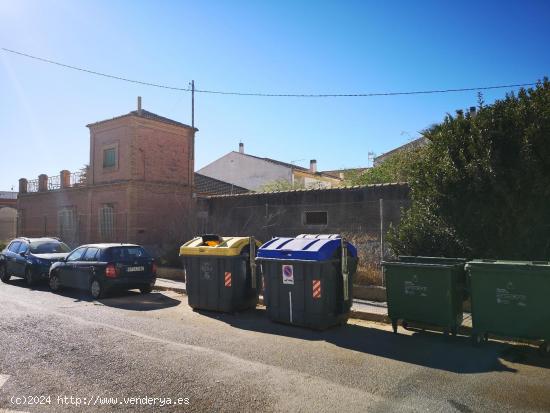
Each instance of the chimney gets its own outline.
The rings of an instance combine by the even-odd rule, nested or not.
[[[137,99],[137,109],[138,115],[141,115],[142,113],[142,103],[141,96],[138,96]]]
[[[244,154],[244,143],[240,142],[239,145],[239,153]]]
[[[476,108],[475,106],[471,106],[469,109],[470,116],[472,117],[476,116],[477,110],[476,112]]]
[[[313,160],[310,160],[310,167],[309,169],[311,173],[316,173],[317,171],[317,161],[315,159],[311,159]]]

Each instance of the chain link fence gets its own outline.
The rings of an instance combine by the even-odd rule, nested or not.
[[[391,258],[392,254],[385,240],[390,228],[399,224],[403,210],[409,207],[409,200],[379,200],[374,201],[343,202],[288,205],[290,204],[239,205],[222,208],[215,205],[209,209],[209,213],[199,214],[199,228],[203,233],[210,232],[223,235],[244,236],[252,235],[261,240],[266,241],[276,236],[291,237],[303,233],[336,233],[341,234],[358,248],[359,264],[355,282],[365,285],[383,285],[381,260]]]
[[[407,199],[392,200],[382,199],[369,201],[343,202],[278,203],[271,202],[241,205],[239,198],[220,200],[210,199],[201,207],[183,211],[179,219],[155,215],[155,211],[145,211],[137,213],[116,213],[108,208],[102,208],[94,214],[78,214],[68,210],[60,210],[56,216],[19,216],[18,235],[31,237],[44,236],[58,237],[72,247],[87,243],[104,242],[129,242],[143,245],[165,264],[178,266],[178,251],[181,244],[196,235],[207,233],[214,233],[226,236],[253,236],[265,242],[275,236],[292,237],[302,233],[340,233],[358,248],[359,261],[356,282],[365,285],[383,285],[381,260],[391,258],[392,254],[386,242],[386,236],[391,227],[399,224],[403,210],[410,206]]]

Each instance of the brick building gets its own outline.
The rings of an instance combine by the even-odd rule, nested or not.
[[[20,188],[17,206],[19,214],[18,234],[28,236],[57,235],[73,246],[91,242],[135,242],[146,246],[156,254],[160,254],[174,241],[187,238],[193,234],[193,222],[187,218],[193,206],[194,136],[196,131],[189,126],[141,109],[141,98],[138,98],[138,109],[127,114],[87,125],[90,131],[90,165],[81,172],[71,173],[66,170],[61,171],[59,176],[51,177],[40,175],[38,180],[28,181],[24,178],[20,179]]]

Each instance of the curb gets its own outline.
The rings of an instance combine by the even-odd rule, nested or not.
[[[391,321],[387,315],[375,313],[371,313],[354,310],[350,310],[350,318],[387,324],[391,324]],[[184,288],[171,287],[167,286],[155,285],[154,290],[163,291],[170,291],[186,295],[186,289]],[[262,295],[259,298],[258,304],[265,305]]]
[[[387,315],[376,313],[372,313],[359,311],[351,309],[350,314],[350,318],[362,320],[387,324],[391,324],[391,321]]]
[[[155,290],[162,291],[171,291],[182,294],[186,295],[186,289],[184,288],[171,287],[158,285],[155,285],[153,289]]]

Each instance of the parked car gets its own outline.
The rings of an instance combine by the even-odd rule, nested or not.
[[[54,292],[66,287],[89,290],[91,296],[95,299],[101,298],[107,291],[117,289],[123,290],[138,289],[144,294],[151,292],[156,280],[156,265],[153,259],[142,246],[133,244],[91,244],[78,247],[69,254],[64,260],[57,262],[50,268],[49,279],[50,289]]]
[[[25,278],[27,284],[30,286],[42,279],[48,279],[50,266],[55,262],[65,258],[71,250],[67,245],[56,238],[29,238],[21,237],[12,240],[4,250],[0,254],[0,279],[4,282],[8,282],[12,276]]]

